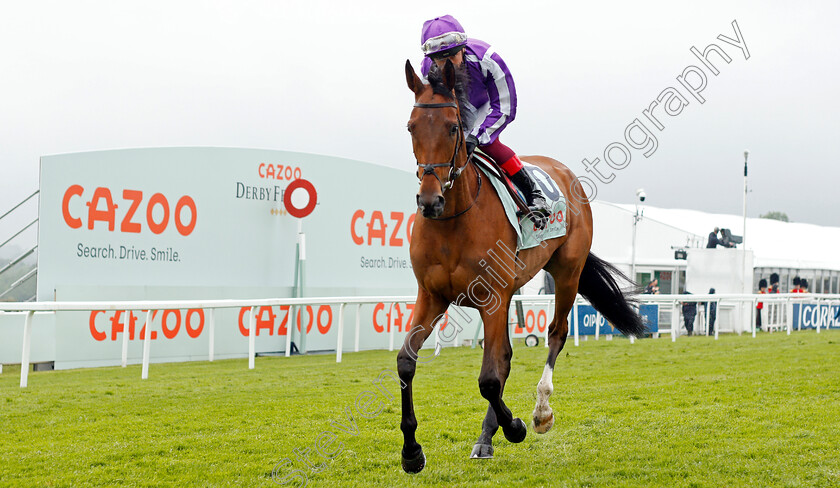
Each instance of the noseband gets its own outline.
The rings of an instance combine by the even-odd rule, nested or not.
[[[418,177],[421,181],[427,175],[433,175],[439,182],[443,192],[451,188],[469,161],[459,168],[455,168],[455,159],[464,141],[462,122],[460,116],[460,112],[456,103],[415,103],[413,107],[420,108],[456,108],[458,115],[458,138],[452,155],[448,163],[439,163],[421,164],[418,160],[417,166],[423,170],[422,175]],[[450,167],[449,175],[446,184],[441,180],[434,170],[441,167]]]

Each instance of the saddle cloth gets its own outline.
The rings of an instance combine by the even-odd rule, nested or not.
[[[496,192],[500,198],[509,222],[517,232],[517,250],[527,249],[535,247],[545,240],[566,235],[566,205],[565,198],[554,180],[541,168],[523,161],[523,167],[529,174],[542,191],[551,210],[547,225],[544,229],[537,229],[528,215],[517,216],[518,208],[501,178],[507,178],[499,172],[493,164],[485,160],[485,156],[474,153],[473,157],[478,167],[494,187]]]

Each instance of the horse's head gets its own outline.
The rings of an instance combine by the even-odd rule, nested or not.
[[[408,87],[415,93],[415,104],[407,126],[412,138],[413,149],[418,165],[417,173],[420,180],[420,187],[416,197],[418,208],[425,218],[439,218],[444,211],[445,203],[444,193],[451,187],[465,165],[464,134],[457,100],[454,91],[456,83],[456,71],[451,61],[447,61],[443,69],[439,70],[434,65],[429,75],[429,84],[424,84],[407,60],[405,69]]]

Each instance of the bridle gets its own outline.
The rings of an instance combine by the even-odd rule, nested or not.
[[[439,163],[421,164],[418,160],[416,165],[424,171],[419,177],[421,181],[427,175],[433,175],[439,182],[444,193],[453,186],[455,181],[460,175],[466,165],[456,169],[455,166],[455,159],[464,142],[463,127],[457,104],[453,103],[415,103],[413,107],[420,108],[455,108],[458,114],[458,138],[452,155],[448,163]],[[450,167],[449,176],[446,183],[441,180],[434,169],[441,167]]]
[[[426,108],[430,109],[443,108],[455,108],[457,113],[458,121],[457,127],[458,139],[455,145],[453,153],[448,163],[433,163],[423,164],[417,161],[417,166],[424,171],[418,178],[422,181],[424,177],[431,174],[438,180],[444,193],[453,187],[455,182],[467,166],[472,162],[471,155],[468,155],[466,164],[458,168],[455,167],[455,159],[464,144],[463,125],[457,103],[451,102],[449,103],[415,103],[414,108]],[[434,220],[448,220],[459,216],[471,209],[478,197],[481,187],[481,178],[480,171],[476,171],[478,182],[478,188],[475,197],[470,205],[464,210],[454,215],[446,217],[431,219]],[[435,168],[449,167],[450,169],[446,184],[442,181],[435,171]]]

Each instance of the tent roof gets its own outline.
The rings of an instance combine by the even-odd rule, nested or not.
[[[840,270],[840,227],[832,227],[803,223],[791,223],[768,219],[747,217],[746,247],[754,252],[755,267],[773,267],[807,269],[827,269]],[[728,228],[736,235],[741,235],[743,230],[743,216],[707,213],[701,211],[682,209],[665,209],[644,205],[644,218],[649,219],[702,236],[704,244],[709,234],[715,227]],[[635,206],[631,204],[609,204],[622,209],[631,214],[635,213]]]

